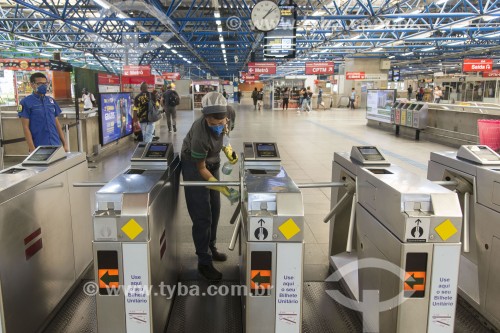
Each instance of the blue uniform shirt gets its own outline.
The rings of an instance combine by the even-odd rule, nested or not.
[[[18,112],[19,118],[25,118],[29,119],[29,126],[35,147],[42,145],[55,145],[57,146],[62,144],[59,135],[55,122],[55,118],[61,113],[61,109],[52,97],[38,95],[34,93],[21,100]]]

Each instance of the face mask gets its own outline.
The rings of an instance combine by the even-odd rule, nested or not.
[[[37,87],[37,93],[44,95],[47,93],[47,85],[41,85]]]
[[[216,125],[214,126],[209,126],[210,129],[219,136],[222,134],[225,126],[223,125]]]

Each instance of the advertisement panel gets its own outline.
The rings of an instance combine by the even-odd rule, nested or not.
[[[162,74],[162,75],[164,79],[169,81],[176,80],[180,80],[181,76],[180,73],[174,72],[166,72]]]
[[[488,77],[486,78],[493,77],[500,77],[500,70],[493,70],[489,72],[483,72],[483,77]]]
[[[132,109],[132,100],[130,94],[126,93],[114,93],[112,94],[100,94],[99,114],[101,127],[101,144],[105,145],[111,142],[115,141],[132,133],[132,122],[133,118]]]
[[[386,123],[391,123],[391,109],[396,99],[397,90],[389,89],[374,90],[369,89],[367,93],[367,109],[366,118]]]
[[[150,76],[151,74],[151,67],[149,66],[140,66],[128,65],[130,66],[125,65],[124,67],[123,65],[123,76]]]

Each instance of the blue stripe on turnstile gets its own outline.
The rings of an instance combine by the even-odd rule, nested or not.
[[[312,123],[337,135],[350,140],[356,142],[361,145],[368,146],[374,146],[374,144],[366,142],[343,132],[337,130],[333,128],[311,120],[307,120]],[[421,163],[388,150],[384,149],[379,149],[387,156],[393,157],[403,161],[404,162],[423,170],[427,170],[427,165]]]

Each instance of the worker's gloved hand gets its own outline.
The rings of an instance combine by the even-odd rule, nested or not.
[[[236,203],[239,199],[239,191],[235,190],[236,189],[229,188],[226,186],[207,186],[209,189],[218,191],[228,198],[231,203],[232,204]],[[214,177],[210,177],[208,181],[213,182],[219,181]]]
[[[226,156],[231,164],[234,164],[238,162],[238,158],[236,153],[233,150],[231,145],[229,143],[227,146],[223,147],[223,150]]]

